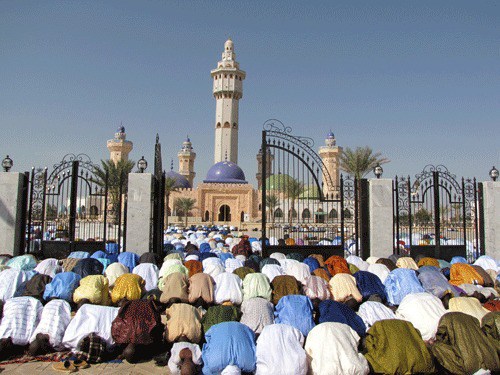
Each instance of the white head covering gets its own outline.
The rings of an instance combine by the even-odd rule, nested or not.
[[[280,265],[274,264],[267,264],[262,267],[261,273],[265,274],[271,282],[272,282],[275,277],[281,275],[285,275],[285,273],[283,269]]]
[[[145,290],[148,291],[157,288],[158,284],[159,271],[157,265],[150,263],[143,263],[138,265],[133,269],[132,273],[140,276],[144,279],[145,283]]]
[[[186,262],[190,260],[194,260],[198,261],[199,260],[199,256],[197,255],[193,255],[195,254],[186,256],[185,261]]]
[[[118,262],[116,262],[111,264],[107,267],[105,271],[105,276],[107,277],[109,284],[109,288],[113,287],[115,282],[118,277],[124,274],[129,273],[129,271],[128,267]]]
[[[279,261],[281,259],[286,259],[286,258],[285,254],[279,252],[275,252],[269,255],[271,256],[268,257],[275,259]]]
[[[57,262],[59,262],[57,259],[53,258],[50,258],[43,260],[36,266],[34,270],[39,273],[42,274],[47,275],[53,278],[56,274],[62,272],[63,270],[62,266]]]

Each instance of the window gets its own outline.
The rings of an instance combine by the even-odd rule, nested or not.
[[[219,121],[216,126],[216,128],[221,128],[221,124]]]
[[[274,213],[274,218],[282,218],[283,216],[283,211],[279,208],[277,208]]]
[[[307,208],[303,210],[302,215],[302,219],[309,219],[311,218],[311,214],[309,209]]]

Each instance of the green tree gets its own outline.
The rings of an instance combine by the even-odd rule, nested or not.
[[[94,170],[95,180],[96,184],[104,188],[106,185],[106,176],[107,174],[108,188],[108,203],[112,208],[113,212],[115,213],[122,207],[118,207],[120,195],[120,185],[122,188],[122,194],[126,193],[128,189],[128,175],[132,170],[135,164],[135,161],[125,160],[121,160],[116,164],[111,160],[101,160],[101,166],[95,166]]]
[[[170,208],[169,206],[170,202],[170,197],[173,192],[177,192],[180,189],[175,179],[168,176],[165,180],[165,186],[166,206],[166,226],[167,228],[169,224],[168,219]]]
[[[181,213],[184,217],[185,227],[187,227],[187,218],[190,211],[194,208],[195,208],[196,199],[191,198],[187,197],[179,197],[174,200],[174,206],[179,213]]]
[[[359,180],[367,175],[378,164],[382,165],[389,162],[390,160],[381,156],[381,152],[374,153],[370,147],[367,146],[363,147],[358,147],[354,150],[348,147],[344,149],[340,156],[340,169],[351,175]]]
[[[427,225],[432,222],[432,216],[431,212],[430,212],[424,208],[421,209],[414,213],[415,224],[420,225]]]
[[[271,194],[271,195],[266,196],[266,205],[270,214],[270,217],[273,225],[274,227],[274,212],[276,208],[280,205],[280,201],[279,196],[275,194]]]
[[[294,206],[296,201],[304,191],[304,184],[301,182],[294,179],[288,180],[284,190],[285,195],[290,201],[291,208],[290,208],[288,217],[289,219],[289,226],[292,223],[293,213],[296,213]]]

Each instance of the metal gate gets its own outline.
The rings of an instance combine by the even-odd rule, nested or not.
[[[291,128],[285,126],[278,120],[269,120],[264,123],[262,134],[261,192],[262,196],[262,236],[269,239],[269,244],[263,244],[264,257],[275,251],[288,253],[295,252],[306,254],[318,253],[325,256],[336,255],[344,256],[344,250],[354,254],[360,255],[359,236],[358,208],[358,182],[352,178],[340,176],[339,185],[334,185],[332,176],[318,154],[312,148],[315,142],[310,138],[291,135]]]
[[[457,255],[465,257],[471,261],[484,254],[484,232],[480,218],[483,209],[479,191],[482,187],[475,179],[466,179],[462,178],[460,182],[442,165],[435,166],[428,165],[418,174],[413,182],[409,177],[396,178],[393,183],[394,201],[394,221],[395,253],[415,255],[420,254],[447,260]]]
[[[48,174],[48,169],[32,169],[30,179],[29,200],[27,218],[27,252],[41,253],[42,257],[54,257],[59,258],[67,256],[71,251],[89,251],[104,250],[106,243],[113,242],[121,245],[124,250],[126,246],[126,196],[125,192],[126,176],[120,176],[118,186],[109,186],[108,181],[108,174],[103,178],[96,175],[96,167],[87,155],[83,154],[76,155],[68,153],[59,164],[54,165],[52,172]]]
[[[153,184],[152,189],[153,193],[151,199],[152,208],[151,211],[152,213],[150,223],[150,251],[155,253],[161,256],[163,249],[163,241],[165,217],[165,173],[162,168],[161,144],[159,141],[159,134],[156,135],[154,165]]]

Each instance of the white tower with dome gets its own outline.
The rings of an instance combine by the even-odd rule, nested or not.
[[[224,43],[224,51],[222,54],[222,60],[218,62],[217,68],[211,71],[211,75],[213,79],[213,94],[216,100],[215,139],[214,164],[225,160],[238,164],[238,132],[239,124],[238,119],[239,101],[242,97],[243,89],[243,81],[246,77],[246,73],[239,69],[239,64],[235,61],[234,44],[230,38]]]

